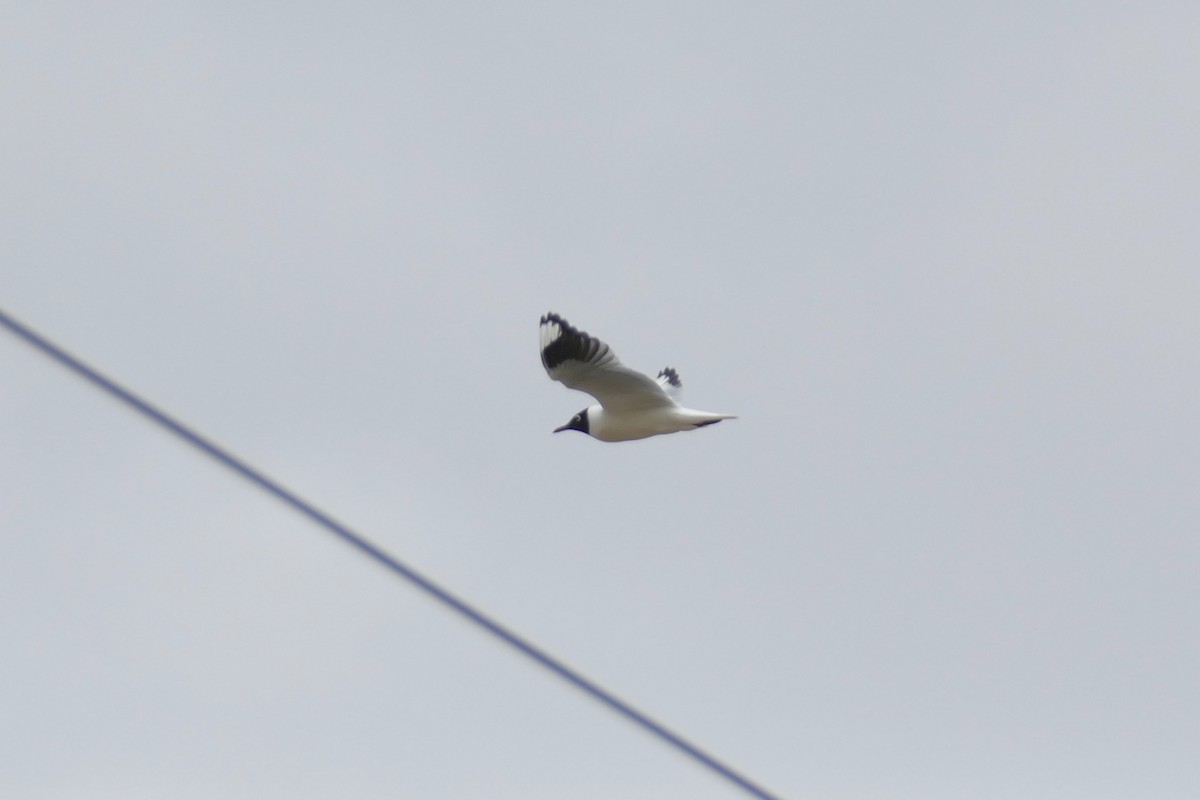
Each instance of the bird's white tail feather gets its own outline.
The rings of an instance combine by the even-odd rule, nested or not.
[[[698,411],[691,409],[683,409],[684,414],[688,419],[697,423],[702,423],[715,422],[727,419],[738,419],[737,415],[725,413],[709,412]]]

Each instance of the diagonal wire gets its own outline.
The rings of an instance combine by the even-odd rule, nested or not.
[[[0,325],[39,351],[168,430],[354,547],[443,604],[624,717],[760,800],[782,800],[740,773],[615,695],[402,562],[242,460],[56,345],[0,309]]]

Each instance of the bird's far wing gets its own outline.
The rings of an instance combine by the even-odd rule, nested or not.
[[[550,313],[542,316],[540,324],[541,358],[549,377],[569,387],[592,395],[607,410],[616,412],[674,405],[674,401],[666,394],[660,384],[648,376],[624,366],[605,343],[575,328],[557,314]]]
[[[657,382],[666,394],[673,399],[677,399],[682,387],[682,383],[676,370],[671,367],[665,367],[658,373]]]

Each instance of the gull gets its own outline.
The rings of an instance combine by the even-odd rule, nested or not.
[[[730,414],[699,411],[682,407],[671,396],[681,388],[679,376],[673,368],[665,368],[658,373],[657,380],[623,365],[607,344],[572,326],[557,313],[546,313],[540,320],[541,360],[550,378],[570,388],[588,393],[600,402],[575,414],[567,424],[555,429],[555,433],[570,430],[580,431],[604,442],[625,441],[695,429],[737,416]]]

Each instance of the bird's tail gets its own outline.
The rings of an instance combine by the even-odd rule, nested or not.
[[[738,419],[737,415],[725,413],[705,412],[700,412],[692,411],[690,414],[693,420],[694,427],[701,427],[713,424],[728,419]]]

